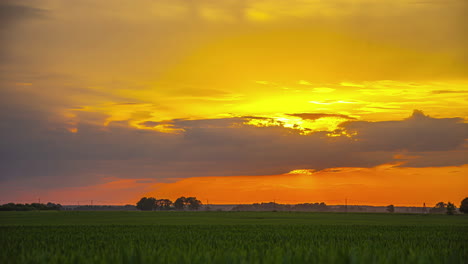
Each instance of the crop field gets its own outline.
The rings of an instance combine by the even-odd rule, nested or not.
[[[463,215],[370,214],[262,212],[0,212],[0,263],[468,263],[468,217]]]

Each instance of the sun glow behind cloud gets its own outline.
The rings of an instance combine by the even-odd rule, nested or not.
[[[294,129],[302,130],[304,134],[320,131],[335,131],[339,124],[351,119],[342,117],[348,116],[354,119],[373,121],[379,121],[401,119],[414,109],[421,109],[435,117],[468,116],[464,106],[466,101],[462,95],[468,91],[468,85],[462,82],[458,83],[447,82],[443,83],[405,83],[393,81],[377,81],[350,85],[343,91],[342,84],[331,84],[329,89],[337,92],[317,93],[314,88],[306,89],[299,87],[292,92],[276,89],[277,84],[272,85],[268,83],[260,85],[270,88],[268,93],[262,94],[263,87],[246,92],[235,101],[212,100],[208,101],[198,96],[192,96],[187,95],[185,99],[168,95],[142,98],[138,96],[131,99],[136,103],[112,103],[83,106],[82,109],[69,110],[64,114],[76,119],[75,113],[84,111],[101,113],[108,116],[103,125],[107,125],[114,121],[129,121],[129,124],[140,129],[150,129],[170,133],[179,133],[181,130],[175,130],[166,125],[161,125],[150,128],[138,124],[145,122],[159,122],[176,118],[187,118],[192,119],[254,116],[259,118],[249,120],[246,124],[258,126],[275,126],[279,125]],[[332,113],[343,116],[326,116],[312,120],[288,115],[291,113]],[[174,112],[165,107],[158,106],[163,98],[167,102],[174,101],[183,102],[178,111]]]
[[[256,118],[248,120],[245,124],[252,125],[260,127],[275,126],[282,126],[286,128],[294,129],[299,130],[301,134],[305,135],[316,132],[324,131],[331,132],[337,130],[340,124],[348,120],[347,118],[331,116],[325,116],[312,120],[305,119],[288,115],[279,115],[277,116],[261,118]]]

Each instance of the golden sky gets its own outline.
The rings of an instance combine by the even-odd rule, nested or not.
[[[135,200],[138,195],[173,196],[187,192],[217,203],[236,202],[228,199],[232,193],[243,193],[237,200],[244,203],[270,200],[308,202],[341,200],[344,192],[351,199],[372,204],[390,203],[392,191],[401,189],[399,204],[419,204],[423,202],[450,199],[457,202],[467,195],[460,190],[451,192],[452,180],[459,186],[468,186],[467,176],[462,176],[467,164],[468,70],[468,5],[466,1],[360,0],[147,0],[132,1],[118,0],[92,1],[38,0],[8,1],[0,3],[0,87],[1,149],[0,189],[6,195],[1,200],[34,200],[39,196],[65,201],[85,199],[103,200],[113,203]],[[320,171],[320,187],[315,184],[317,173],[300,175],[288,173],[298,169]],[[340,177],[322,171],[333,168],[340,171]],[[379,168],[396,163],[389,172]],[[411,191],[422,186],[430,192]],[[303,179],[312,183],[303,185]]]

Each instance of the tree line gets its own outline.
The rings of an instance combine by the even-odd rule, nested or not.
[[[232,211],[299,211],[322,212],[331,212],[335,211],[342,212],[350,211],[351,212],[361,209],[359,206],[337,206],[329,206],[322,202],[320,203],[305,203],[292,205],[290,204],[280,204],[273,202],[265,203],[241,204],[236,206],[232,208]],[[445,214],[452,215],[457,213],[457,208],[454,203],[448,202],[449,203],[439,202],[432,208],[427,211],[423,211],[424,213],[439,214]],[[468,197],[461,201],[459,212],[462,213],[468,214]],[[386,211],[390,213],[395,213],[395,206],[391,204],[391,205],[386,206]]]
[[[0,211],[23,211],[44,210],[60,210],[62,209],[62,205],[49,202],[49,203],[46,204],[42,203],[35,203],[27,204],[29,203],[24,204],[18,203],[9,203],[1,205],[0,206]]]
[[[324,202],[319,203],[305,203],[292,205],[288,204],[280,204],[273,202],[267,203],[242,204],[238,205],[231,209],[233,211],[301,211],[322,212],[326,212],[330,210]]]
[[[448,202],[449,203],[439,202],[432,208],[431,207],[427,213],[427,211],[424,213],[439,214],[444,214],[452,215],[456,214],[457,210],[457,208],[454,203]],[[462,213],[468,214],[468,197],[461,201],[459,211]],[[388,205],[386,208],[387,212],[391,213],[395,213],[395,209],[394,205]]]
[[[448,203],[440,202],[439,201],[434,207],[429,210],[429,213],[445,213],[449,215],[452,215],[456,213],[456,207],[453,203],[449,202]],[[468,208],[464,208],[463,204],[463,200],[460,208],[460,212],[464,212],[464,210]],[[464,199],[468,202],[468,198]],[[466,213],[468,213],[468,210],[466,210],[465,214]]]
[[[184,196],[177,198],[174,203],[168,199],[157,199],[153,197],[143,197],[136,203],[136,207],[140,210],[146,211],[165,210],[197,210],[201,208],[202,202],[195,197],[185,197]]]
[[[157,199],[153,197],[143,197],[136,205],[137,209],[146,211],[161,210],[197,210],[201,208],[202,202],[195,197],[184,197],[180,197],[174,202],[168,199]],[[322,212],[329,211],[329,207],[324,203],[308,203],[292,205],[285,205],[273,203],[256,204],[244,205],[239,205],[233,208],[234,211],[248,211],[252,210],[279,211],[291,210],[306,211],[320,211]],[[23,203],[9,203],[0,205],[0,211],[23,211],[46,210],[61,210],[63,209],[62,205],[49,202],[47,204],[41,203],[21,204]],[[447,203],[439,202],[434,207],[429,209],[427,213],[441,214],[445,213],[449,215],[454,215],[457,211],[456,205],[450,202]],[[462,200],[458,211],[462,213],[468,214],[468,196]],[[395,212],[395,208],[394,205],[387,206],[387,211],[391,213]]]

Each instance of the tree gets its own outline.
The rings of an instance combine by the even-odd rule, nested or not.
[[[445,213],[446,211],[446,206],[448,205],[443,202],[440,202],[436,204],[435,207],[431,208],[429,212],[430,213]]]
[[[148,197],[142,197],[138,203],[137,201],[136,207],[141,210],[145,211],[149,211],[153,210],[157,208],[156,201],[156,199],[152,197],[146,198]]]
[[[468,197],[466,197],[466,198],[462,200],[460,206],[459,211],[463,213],[468,214]]]
[[[390,213],[394,213],[395,210],[394,205],[388,205],[386,208],[386,210]]]
[[[170,210],[171,207],[173,203],[171,200],[167,199],[159,199],[155,201],[157,209],[162,210]]]
[[[50,202],[46,204],[41,203],[23,204],[17,203],[19,204],[11,203],[0,205],[0,211],[22,211],[43,210],[61,210],[62,206],[60,204],[56,204]]]
[[[185,208],[187,202],[186,200],[188,199],[183,196],[181,197],[179,197],[174,203],[174,205],[175,209],[180,210],[186,209]]]
[[[319,203],[307,203],[297,204],[292,207],[293,210],[300,211],[319,211],[319,212],[323,211],[327,211],[328,209],[327,205],[323,202]]]
[[[456,211],[456,208],[454,204],[450,202],[448,202],[446,209],[447,209],[446,213],[449,215],[454,215]]]
[[[46,204],[47,210],[62,210],[62,206],[61,204],[57,204],[49,202]]]
[[[186,204],[187,204],[189,209],[192,210],[197,210],[201,207],[202,203],[200,200],[196,199],[196,197],[190,197],[186,198]]]

